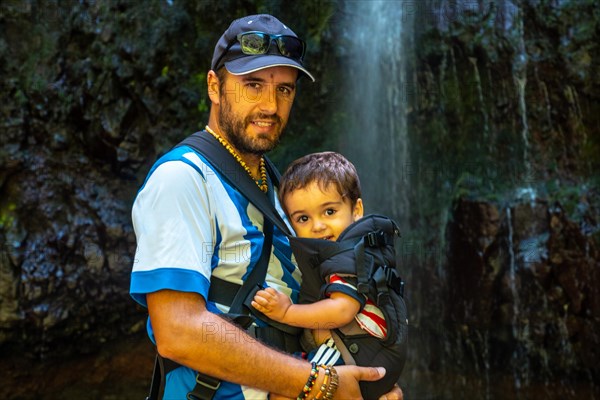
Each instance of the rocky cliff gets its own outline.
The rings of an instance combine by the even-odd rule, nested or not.
[[[393,211],[409,210],[400,249],[411,318],[411,357],[401,381],[409,398],[598,398],[600,310],[599,289],[600,194],[596,169],[600,158],[600,37],[598,8],[594,0],[442,0],[397,1],[409,29],[404,29],[403,86],[393,92],[407,101],[404,169],[393,172],[409,205]],[[142,399],[151,374],[153,350],[144,333],[146,313],[128,297],[129,275],[136,247],[129,212],[136,192],[155,157],[206,122],[208,107],[205,79],[214,44],[233,17],[259,12],[275,13],[308,38],[310,67],[319,78],[317,86],[302,83],[284,144],[272,155],[281,167],[308,150],[332,149],[360,113],[344,110],[341,104],[353,82],[342,81],[352,39],[337,25],[349,19],[342,2],[156,1],[144,2],[1,2],[0,7],[0,165],[0,365],[5,372],[0,397],[15,399]],[[381,154],[369,147],[368,154]]]
[[[438,393],[444,398],[595,398],[599,393],[595,383],[600,374],[595,362],[600,341],[599,282],[600,196],[596,169],[600,156],[598,121],[600,83],[598,49],[600,35],[597,8],[592,1],[504,1],[427,1],[410,9],[415,18],[411,64],[414,86],[408,118],[413,174],[411,180],[411,227],[417,232],[408,238],[427,250],[418,254],[408,254],[407,261],[412,262],[413,303],[420,308],[414,319],[416,368],[438,377],[437,384],[423,383],[416,392]]]

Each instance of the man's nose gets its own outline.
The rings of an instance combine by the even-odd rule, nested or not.
[[[276,86],[267,84],[263,90],[259,100],[259,108],[262,113],[270,115],[276,114],[277,110],[277,99]]]

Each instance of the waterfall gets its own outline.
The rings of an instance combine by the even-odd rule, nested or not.
[[[507,243],[509,258],[508,282],[512,298],[512,333],[516,341],[519,337],[519,310],[520,302],[519,293],[516,280],[516,259],[514,251],[513,234],[513,227],[512,216],[510,207],[506,207],[506,213],[508,232],[508,243]],[[520,375],[515,371],[514,378],[515,382],[515,386],[517,390],[521,387]],[[518,345],[513,354],[513,360],[515,368],[518,364],[519,358]]]
[[[517,41],[517,50],[513,62],[513,73],[518,99],[518,107],[521,120],[521,137],[523,148],[522,162],[524,166],[523,178],[523,186],[517,189],[516,196],[520,199],[528,199],[532,205],[535,201],[536,197],[535,189],[530,186],[533,180],[532,172],[533,173],[530,159],[529,127],[527,117],[527,105],[525,96],[526,92],[527,78],[527,68],[528,58],[524,38],[524,20],[523,11],[521,8],[515,18]]]
[[[517,392],[530,384],[530,374],[531,370],[530,361],[530,355],[532,348],[530,329],[528,321],[527,310],[523,310],[521,303],[520,292],[521,286],[517,277],[518,267],[517,263],[518,259],[515,255],[515,248],[513,226],[513,218],[510,206],[507,206],[506,211],[508,234],[508,243],[507,243],[509,258],[508,285],[512,296],[512,332],[515,343],[515,348],[512,355],[512,363],[514,383]],[[518,261],[524,262],[522,259]]]
[[[348,57],[346,86],[347,100],[347,130],[341,140],[340,149],[355,165],[360,176],[367,213],[383,213],[391,216],[399,222],[402,228],[407,226],[409,210],[408,205],[408,180],[412,171],[408,155],[405,111],[406,97],[413,93],[406,84],[403,63],[402,29],[404,20],[403,9],[404,1],[353,1],[344,3],[344,13],[347,19],[345,33],[346,53]]]

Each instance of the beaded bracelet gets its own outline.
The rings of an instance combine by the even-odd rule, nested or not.
[[[318,392],[314,399],[316,400],[320,400],[326,392],[327,386],[328,388],[331,372],[331,370],[325,366],[319,366],[324,368],[325,370],[325,375],[324,380],[320,388],[319,393]]]
[[[339,377],[334,367],[333,366],[329,368],[331,369],[330,381],[325,393],[324,398],[324,400],[332,400],[335,393],[338,387],[339,383]]]
[[[332,400],[335,393],[338,387],[339,381],[339,377],[336,370],[333,366],[326,366],[320,365],[319,367],[324,368],[325,377],[318,394],[314,398],[315,400],[319,400],[323,397],[323,400]]]
[[[305,400],[312,389],[317,378],[319,373],[317,365],[315,362],[312,362],[311,365],[312,366],[310,374],[308,379],[302,390],[302,392],[298,395],[297,400]]]

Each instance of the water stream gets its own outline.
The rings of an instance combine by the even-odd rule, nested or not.
[[[411,169],[408,148],[405,113],[407,96],[411,96],[413,91],[406,81],[403,65],[403,44],[402,35],[405,18],[402,7],[395,1],[351,1],[344,3],[344,14],[347,18],[345,35],[348,45],[348,64],[349,84],[346,108],[350,121],[340,149],[356,166],[360,175],[366,211],[388,214],[395,218],[404,227],[409,214],[408,197],[408,179]]]
[[[506,215],[508,232],[507,245],[509,257],[508,283],[512,298],[512,333],[514,338],[519,339],[521,338],[522,334],[520,327],[520,301],[519,290],[517,280],[517,262],[514,250],[514,244],[513,221],[511,207],[506,207]],[[514,382],[517,392],[522,386],[522,375],[518,370],[524,368],[521,364],[522,360],[520,345],[517,345],[517,347],[513,352],[512,356],[514,375]]]
[[[516,53],[513,59],[513,77],[516,87],[516,92],[518,95],[518,108],[521,121],[522,158],[522,162],[524,167],[523,176],[521,187],[517,189],[517,198],[528,199],[532,205],[536,198],[536,193],[532,185],[534,179],[530,157],[530,151],[529,126],[527,118],[527,102],[525,97],[527,81],[527,72],[528,56],[525,43],[524,21],[523,10],[519,9],[515,14],[512,22],[516,25],[514,31],[517,36],[517,40]]]

